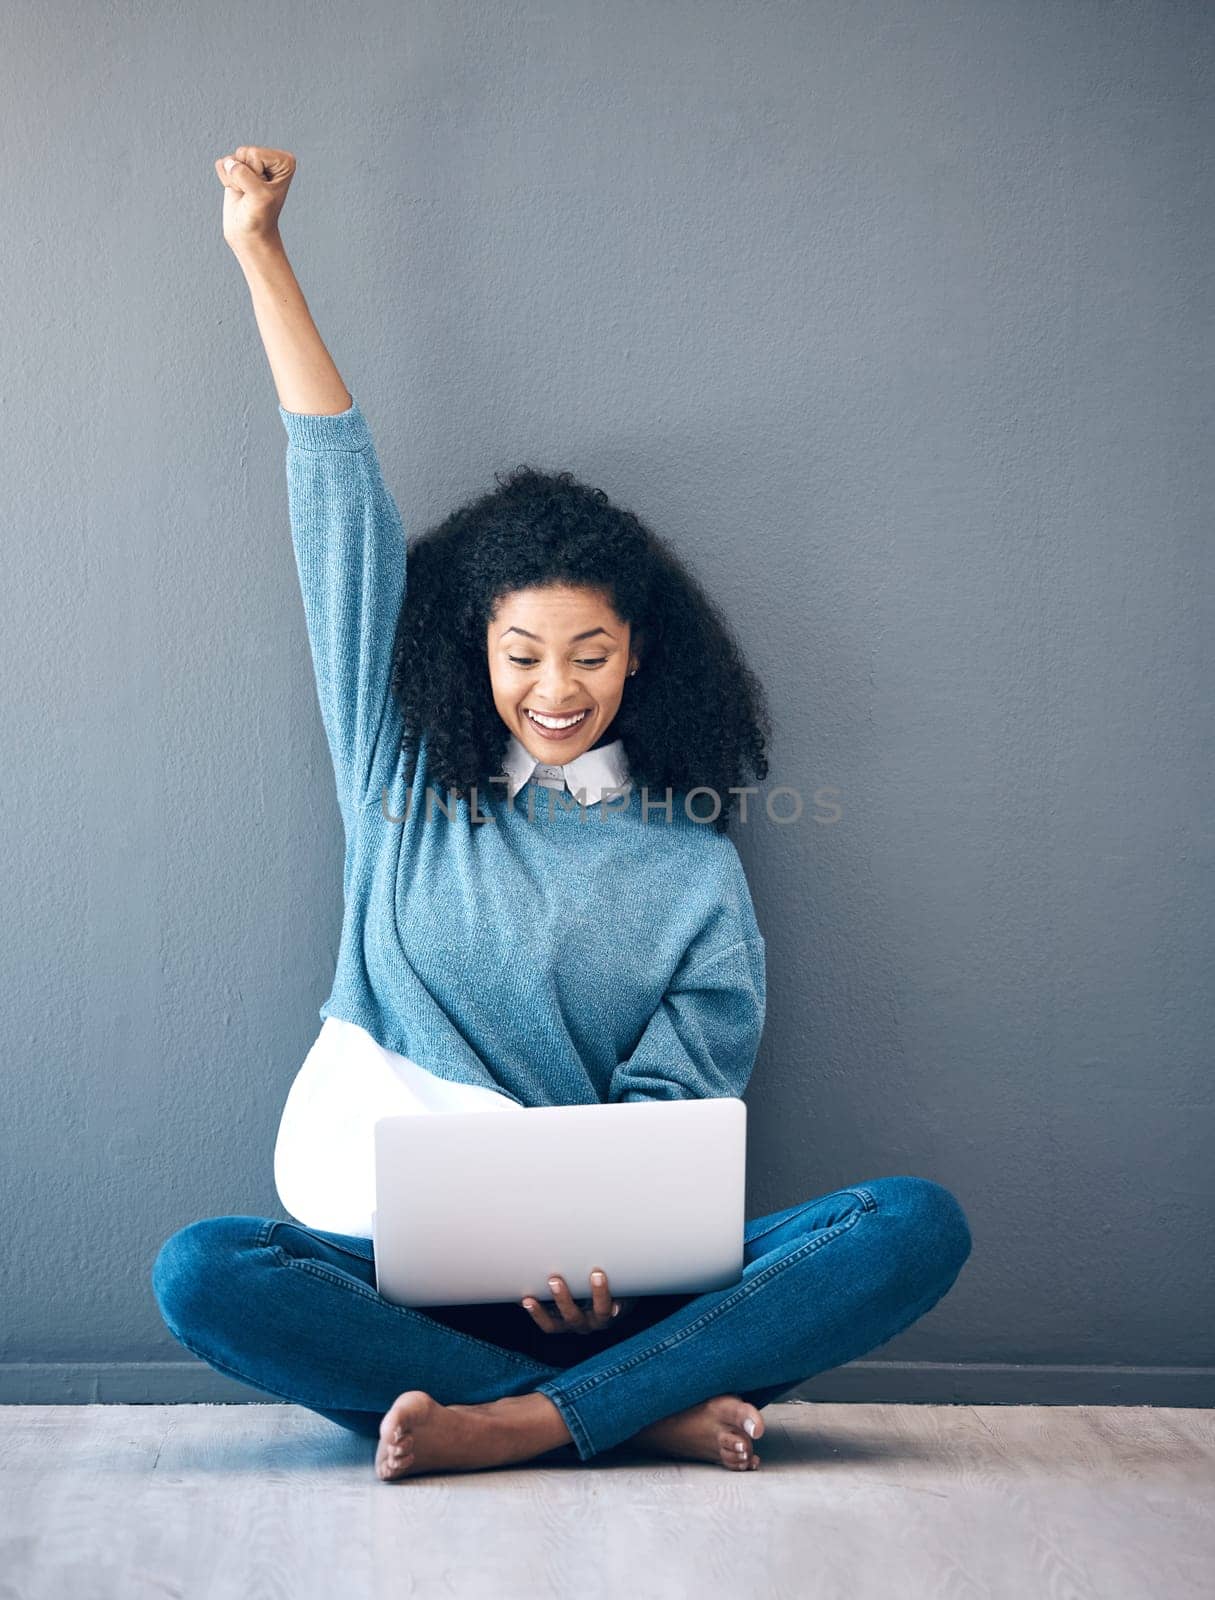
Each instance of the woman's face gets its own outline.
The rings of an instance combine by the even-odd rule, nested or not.
[[[564,765],[595,745],[612,723],[620,704],[626,675],[638,658],[631,650],[631,628],[616,615],[605,593],[585,587],[555,584],[516,590],[500,599],[487,631],[488,666],[496,709],[510,730],[536,759],[551,764]],[[533,718],[535,713],[562,723],[579,713],[584,713],[569,726],[548,731]]]

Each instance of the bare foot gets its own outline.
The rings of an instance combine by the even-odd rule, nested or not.
[[[374,1469],[379,1477],[391,1480],[435,1470],[474,1470],[524,1460],[552,1450],[571,1439],[558,1410],[546,1396],[531,1394],[477,1404],[444,1406],[422,1390],[403,1391],[382,1419]]]
[[[737,1396],[722,1394],[655,1422],[632,1437],[627,1443],[665,1455],[710,1461],[735,1470],[749,1470],[758,1467],[761,1459],[752,1449],[752,1440],[763,1436],[764,1424],[759,1409]],[[753,1423],[753,1434],[749,1437],[743,1426],[746,1421]]]

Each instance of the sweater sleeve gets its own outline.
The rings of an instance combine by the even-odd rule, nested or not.
[[[290,523],[321,714],[333,763],[338,801],[349,838],[356,812],[385,780],[399,740],[399,709],[389,688],[397,622],[406,587],[406,544],[398,508],[382,478],[373,439],[357,400],[344,413],[311,415],[278,408],[287,434],[286,467]]]
[[[607,1101],[668,1100],[688,1098],[741,1097],[750,1078],[761,1037],[766,1007],[764,939],[757,935],[704,958],[681,965],[629,1057],[617,1065],[611,1079]]]

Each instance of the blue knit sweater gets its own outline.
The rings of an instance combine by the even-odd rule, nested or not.
[[[279,410],[287,435],[286,461],[291,528],[322,719],[333,763],[345,838],[343,927],[332,990],[318,1014],[346,1019],[443,1079],[488,1086],[527,1106],[741,1095],[751,1074],[762,1030],[766,997],[764,947],[738,851],[728,836],[687,817],[676,789],[670,825],[655,793],[643,819],[641,785],[633,784],[626,808],[591,806],[529,780],[510,804],[501,784],[478,796],[475,816],[466,795],[455,800],[431,778],[424,737],[408,796],[400,703],[389,687],[396,623],[406,588],[406,542],[396,502],[384,483],[368,424],[356,401],[345,412],[323,416]]]

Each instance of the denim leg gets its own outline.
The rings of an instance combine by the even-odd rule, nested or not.
[[[200,1219],[167,1238],[152,1268],[152,1289],[165,1323],[178,1342],[217,1370],[286,1401],[304,1406],[357,1433],[376,1438],[381,1419],[398,1394],[409,1387],[424,1390],[441,1403],[476,1403],[529,1392],[562,1369],[526,1353],[540,1333],[521,1306],[493,1304],[412,1309],[392,1303],[377,1293],[371,1240],[262,1217],[234,1215]]]
[[[847,1363],[894,1337],[940,1300],[952,1285],[971,1250],[971,1236],[963,1210],[951,1192],[935,1182],[914,1176],[891,1176],[834,1192],[748,1222],[744,1235],[744,1270],[736,1284],[694,1296],[664,1319],[536,1385],[558,1408],[583,1461],[614,1446],[653,1422],[717,1394],[736,1393],[760,1406],[819,1372]]]

